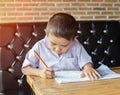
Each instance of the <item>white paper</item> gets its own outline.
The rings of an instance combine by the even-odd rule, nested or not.
[[[82,71],[57,71],[59,72],[55,72],[55,80],[59,83],[63,83],[76,82],[85,81],[89,81],[91,80],[87,77],[81,78],[80,75]],[[109,67],[103,64],[98,68],[96,70],[101,74],[102,78],[99,78],[99,80],[104,79],[116,78],[120,78],[120,74],[119,74],[115,72],[110,69],[109,68]]]

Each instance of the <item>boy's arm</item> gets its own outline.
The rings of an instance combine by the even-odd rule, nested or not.
[[[40,76],[39,71],[40,73],[40,69],[36,68],[33,68],[33,67],[29,65],[29,66],[24,67],[21,69],[23,74],[27,75],[31,75]]]
[[[28,75],[33,75],[38,76],[42,78],[54,78],[54,73],[53,69],[49,68],[44,69],[36,68],[33,67],[29,65],[29,66],[24,67],[21,69],[23,74]]]

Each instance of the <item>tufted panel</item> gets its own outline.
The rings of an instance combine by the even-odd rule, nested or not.
[[[101,63],[108,65],[109,67],[120,66],[120,22],[118,21],[96,21],[86,22],[82,21],[84,22],[79,22],[79,31],[80,37],[78,38],[80,41],[84,46],[88,52],[92,57],[93,61],[95,65],[95,66],[99,66],[99,64],[103,64]]]
[[[0,24],[0,91],[1,91],[9,89],[14,89],[19,88],[20,85],[21,87],[22,79],[25,77],[22,74],[21,69],[22,63],[24,59],[26,52],[32,47],[35,42],[43,38],[45,34],[44,31],[44,29],[46,25],[46,23],[15,23],[11,24]]]
[[[24,76],[21,71],[22,62],[23,62],[25,55],[29,49],[33,46],[35,42],[41,39],[45,36],[44,30],[46,26],[46,22],[42,22],[38,23],[16,23],[4,24],[0,24],[0,91],[19,88],[22,84],[22,79],[25,79]],[[120,35],[120,22],[118,21],[78,21],[79,30],[78,28],[79,38],[78,36],[79,41],[83,44],[85,48],[92,57],[94,63],[96,67],[103,63],[109,66],[110,67],[116,66],[120,66],[120,39],[119,41]]]

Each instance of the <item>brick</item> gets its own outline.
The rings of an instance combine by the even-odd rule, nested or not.
[[[84,10],[85,11],[92,10],[91,6],[90,8],[85,7],[81,7],[81,8],[78,9],[82,11]]]
[[[72,12],[72,14],[77,15],[85,15],[87,13],[84,11],[79,12],[81,11],[77,12]]]
[[[0,17],[5,16],[6,16],[6,13],[4,12],[0,12]]]
[[[2,20],[6,22],[12,21],[17,19],[15,18],[17,17],[13,17],[5,16],[6,17],[1,17],[1,21]]]
[[[16,8],[17,11],[31,11],[32,9],[33,8],[23,7],[25,8],[21,7]]]
[[[115,16],[108,16],[109,19],[113,18],[112,19],[114,18],[115,19],[119,18],[117,19],[120,19],[120,15],[118,16],[119,15]]]
[[[107,8],[107,10],[119,11],[119,8]]]
[[[112,7],[113,4],[109,3],[101,3],[100,6],[108,7]]]
[[[115,12],[116,15],[120,15],[120,10],[119,12]]]
[[[23,16],[23,13],[19,12],[7,12],[7,16]]]
[[[72,11],[77,11],[77,8],[64,8],[65,11],[69,11],[67,10]]]
[[[63,2],[76,2],[78,0],[63,0]]]
[[[108,17],[104,16],[94,16],[95,19],[106,19]]]
[[[24,16],[39,16],[39,13],[37,12],[26,12],[25,11]]]
[[[117,0],[104,0],[107,2],[117,2]]]
[[[99,6],[99,4],[97,3],[87,3],[87,6]]]
[[[23,3],[22,5],[25,7],[35,7],[40,5],[37,3]]]
[[[99,14],[100,14],[100,12],[96,12],[98,11],[94,12],[88,12],[86,13],[92,15]]]
[[[53,8],[48,8],[48,10],[53,11],[62,11],[63,9],[62,8],[58,8],[52,7]]]
[[[34,17],[34,20],[37,21],[48,21],[49,20],[48,17],[38,16],[40,17]]]
[[[80,16],[81,19],[92,19],[94,17],[92,16]]]
[[[44,6],[50,7],[51,6],[55,6],[55,4],[51,3],[40,3],[39,7],[40,5],[41,7]]]
[[[14,2],[14,0],[0,0],[0,2]]]
[[[108,15],[112,15],[114,13],[112,12],[101,12],[101,14]]]
[[[116,3],[118,4],[114,4],[114,6],[120,7],[120,3]]]
[[[47,11],[48,9],[48,8],[36,7],[31,9],[33,10],[31,11]]]
[[[92,2],[103,2],[105,0],[92,0]]]
[[[106,8],[98,7],[92,9],[95,10],[99,10],[97,11],[102,10],[106,10]]]
[[[78,2],[90,2],[92,0],[78,0]]]
[[[15,0],[15,2],[31,2],[31,0]]]
[[[56,6],[62,7],[61,6],[63,7],[68,6],[70,6],[70,3],[56,3]]]
[[[85,6],[85,3],[73,3],[72,6],[77,6],[82,7],[80,6]]]
[[[49,2],[46,0],[30,0],[33,2]]]
[[[25,21],[29,20],[33,20],[33,17],[23,16],[21,17],[17,17],[16,20],[21,21],[21,20]]]

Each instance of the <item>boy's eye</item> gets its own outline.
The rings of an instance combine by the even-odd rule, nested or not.
[[[67,47],[68,45],[69,44],[65,45],[60,45],[63,47]],[[55,43],[51,42],[51,45],[58,45]]]
[[[51,42],[52,45],[57,45],[55,43]]]
[[[62,45],[62,47],[67,47],[69,45]]]

